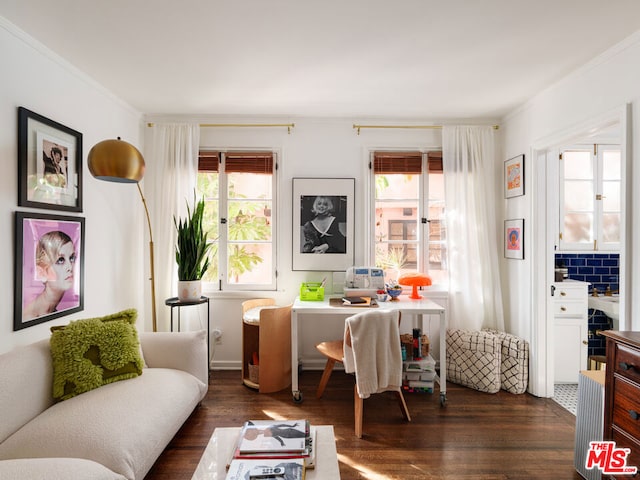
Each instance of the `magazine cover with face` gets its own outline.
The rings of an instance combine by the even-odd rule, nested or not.
[[[243,426],[238,443],[238,451],[241,453],[264,452],[304,452],[306,448],[306,440],[309,435],[310,429],[308,420],[252,420],[246,422]]]

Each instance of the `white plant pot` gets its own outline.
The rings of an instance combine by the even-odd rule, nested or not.
[[[196,280],[194,281],[178,281],[178,299],[183,302],[196,301],[200,300],[202,292],[202,284],[201,280]]]

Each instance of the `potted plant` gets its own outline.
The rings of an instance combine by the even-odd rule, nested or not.
[[[194,191],[194,205],[192,211],[187,201],[187,217],[179,220],[174,217],[174,222],[177,231],[176,256],[176,262],[178,266],[178,298],[182,301],[196,301],[200,299],[202,290],[201,281],[202,277],[209,267],[209,258],[207,254],[211,246],[207,241],[207,234],[203,229],[203,219],[205,203],[203,199],[197,200]]]
[[[407,258],[402,248],[392,247],[384,247],[379,244],[376,248],[376,266],[385,269],[385,277],[393,275],[389,270],[394,270],[395,276],[390,278],[397,278],[401,275],[401,270],[407,262]]]

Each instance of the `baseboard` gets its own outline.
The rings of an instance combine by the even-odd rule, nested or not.
[[[313,371],[314,370],[324,370],[327,361],[323,359],[314,358],[312,359],[301,359],[300,362],[303,370]],[[219,361],[213,360],[210,365],[212,370],[241,370],[241,361]],[[342,365],[336,363],[335,370],[343,370]]]

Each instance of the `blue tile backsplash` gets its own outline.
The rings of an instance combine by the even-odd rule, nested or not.
[[[555,254],[556,266],[562,266],[568,269],[568,279],[590,282],[589,293],[595,286],[601,296],[609,286],[616,294],[619,289],[619,253],[604,254],[584,253],[563,254]],[[590,309],[588,323],[589,327],[589,340],[588,355],[605,355],[606,349],[606,343],[604,337],[595,334],[597,330],[604,330],[612,328],[607,317],[600,312]]]
[[[585,281],[591,283],[589,291],[595,286],[599,292],[604,292],[609,285],[612,290],[618,290],[619,282],[619,254],[615,253],[607,254],[600,254],[587,253],[583,254],[555,254],[556,266],[562,263],[568,270],[568,278],[576,280]]]

